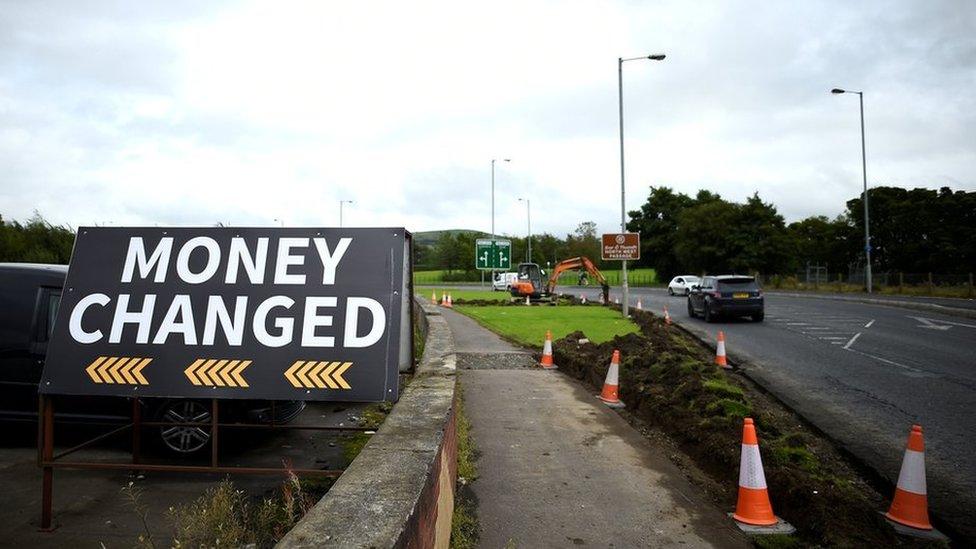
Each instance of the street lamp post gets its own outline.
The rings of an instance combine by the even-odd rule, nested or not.
[[[351,200],[340,200],[339,203],[339,227],[341,228],[343,225],[343,205],[346,203],[352,204],[354,202]]]
[[[532,262],[532,255],[531,240],[532,236],[531,227],[531,223],[530,200],[528,199],[518,198],[519,201],[523,201],[526,203],[527,213],[527,228],[528,232],[527,239],[527,262]]]
[[[854,93],[859,96],[862,150],[863,201],[864,213],[864,223],[865,245],[866,265],[865,269],[866,289],[867,293],[871,294],[873,283],[872,279],[871,256],[871,250],[869,226],[869,203],[866,170],[866,154],[864,120],[863,92],[835,88],[830,91],[834,94]]]
[[[495,191],[495,163],[497,159],[492,158],[491,161],[491,239],[494,243],[495,235],[495,197],[494,199]],[[491,277],[493,281],[495,272],[493,268],[491,271]],[[511,162],[510,158],[503,158],[503,162]]]
[[[621,200],[621,217],[620,228],[622,233],[626,231],[625,181],[624,143],[622,68],[623,62],[645,59],[659,61],[665,59],[665,54],[654,54],[652,55],[630,58],[618,58],[618,82],[619,116],[620,158]],[[629,308],[628,304],[629,294],[629,287],[627,273],[627,261],[622,261],[622,275],[621,279],[623,296],[622,305],[622,313],[624,317],[629,316]]]

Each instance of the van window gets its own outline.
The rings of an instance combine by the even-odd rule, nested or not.
[[[61,297],[61,292],[52,292],[48,295],[47,306],[47,317],[46,340],[50,340],[52,335],[59,308]]]

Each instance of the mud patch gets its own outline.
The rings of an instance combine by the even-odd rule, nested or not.
[[[864,481],[831,443],[810,430],[799,418],[735,373],[722,371],[713,364],[713,357],[699,342],[675,327],[666,326],[660,318],[643,311],[632,311],[642,333],[619,336],[604,344],[578,343],[585,335],[579,331],[554,342],[554,357],[562,372],[598,388],[602,386],[614,348],[621,351],[620,394],[634,420],[661,430],[715,482],[706,487],[717,501],[725,503],[731,511],[736,501],[742,418],[751,417],[756,421],[770,496],[776,513],[798,528],[794,539],[802,545],[858,547],[938,547],[943,545],[897,536],[877,511],[886,509],[888,500]]]
[[[525,353],[457,353],[457,368],[462,370],[467,369],[528,369],[537,367],[537,360],[531,354]]]

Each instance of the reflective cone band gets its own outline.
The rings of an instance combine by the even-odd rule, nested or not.
[[[769,498],[755,429],[752,418],[744,418],[738,487],[738,497],[736,509],[732,516],[735,520],[746,524],[758,526],[774,526],[778,521],[773,512]]]
[[[723,331],[718,331],[718,338],[716,352],[715,364],[721,367],[726,369],[730,368],[727,363],[725,344],[725,337]]]
[[[893,521],[909,527],[925,530],[933,529],[928,517],[926,479],[924,457],[924,445],[921,425],[913,425],[909,436],[905,453],[892,503],[885,517]]]
[[[555,369],[556,367],[553,362],[552,341],[551,331],[547,330],[540,366],[545,369]]]
[[[623,407],[624,403],[620,400],[618,395],[619,381],[619,363],[620,357],[619,350],[614,350],[609,368],[605,380],[602,391],[598,398],[610,407]]]

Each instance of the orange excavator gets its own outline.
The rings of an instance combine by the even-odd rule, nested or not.
[[[518,266],[517,279],[511,286],[511,296],[516,297],[528,297],[535,300],[543,300],[551,298],[559,277],[563,272],[578,270],[584,270],[597,279],[602,288],[603,298],[603,303],[609,303],[609,286],[606,279],[592,261],[585,257],[577,257],[564,260],[555,265],[546,284],[542,282],[543,273],[538,265],[534,263],[523,263]]]

